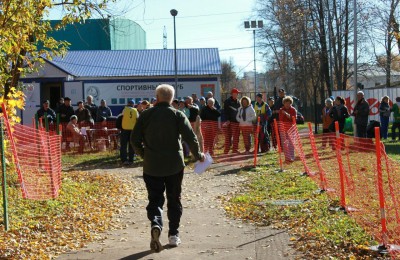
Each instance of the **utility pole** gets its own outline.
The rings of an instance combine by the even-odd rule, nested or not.
[[[163,33],[163,49],[167,49],[167,35],[166,26],[164,26]]]

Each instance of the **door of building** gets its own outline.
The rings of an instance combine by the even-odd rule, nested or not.
[[[41,93],[41,102],[43,102],[43,100],[49,100],[50,102],[50,107],[54,110],[56,110],[57,104],[57,103],[62,96],[61,93],[62,86],[62,82],[47,82],[49,83],[44,83],[42,84]]]

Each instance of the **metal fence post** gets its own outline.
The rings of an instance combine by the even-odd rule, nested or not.
[[[2,171],[2,177],[3,175],[2,182],[3,202],[3,215],[5,230],[7,231],[9,230],[8,213],[7,191],[6,172],[6,166],[4,148],[5,150],[4,143],[4,139],[3,124],[4,122],[2,117],[0,120],[0,131],[1,147],[1,151]]]

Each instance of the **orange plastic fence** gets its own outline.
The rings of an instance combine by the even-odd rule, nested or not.
[[[256,162],[254,158],[261,152],[265,152],[269,150],[269,142],[268,137],[264,136],[264,129],[261,135],[261,127],[257,128],[257,124],[251,125],[240,126],[239,123],[230,122],[220,123],[217,121],[205,120],[202,121],[200,126],[203,151],[210,154],[216,162],[237,162],[243,163],[243,160],[248,159],[253,159],[253,164]],[[258,140],[256,145],[257,138]]]
[[[68,123],[60,123],[59,127],[62,138],[61,141],[61,148],[63,152],[72,150],[75,147],[77,151],[81,150],[81,152],[96,150],[111,149],[117,149],[119,140],[119,134],[120,130],[116,128],[116,121],[106,121],[102,123],[98,122],[91,124],[85,123],[79,125],[80,129],[85,128],[83,142],[80,143],[79,141],[67,128]],[[56,124],[49,124],[49,131],[52,136],[56,134]],[[39,128],[44,130],[44,126],[39,122]],[[80,145],[82,146],[80,150]]]
[[[375,129],[377,138],[373,139],[367,138],[358,138],[338,133],[313,134],[311,126],[306,134],[299,134],[297,128],[291,128],[285,131],[286,139],[289,138],[293,143],[298,156],[294,158],[301,160],[308,175],[319,184],[321,190],[325,190],[332,198],[339,199],[341,206],[350,215],[370,234],[381,244],[381,248],[384,248],[390,252],[393,258],[400,257],[400,164],[387,156],[384,145],[379,141],[379,128]],[[278,124],[280,133],[286,128]]]
[[[21,187],[23,198],[38,200],[44,200],[58,197],[61,184],[61,136],[57,135],[52,135],[42,130],[38,130],[24,125],[16,124],[12,127],[10,125],[5,114],[6,138],[9,142],[11,147],[13,160],[16,166],[19,180]],[[2,111],[5,111],[4,106]]]

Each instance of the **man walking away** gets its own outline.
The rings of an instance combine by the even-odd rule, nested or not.
[[[181,141],[182,137],[188,145],[192,153],[197,160],[204,161],[204,155],[200,151],[199,144],[187,118],[182,112],[172,107],[171,104],[175,92],[173,87],[169,85],[163,84],[156,87],[156,94],[157,102],[155,106],[143,112],[139,118],[131,136],[131,144],[135,147],[135,152],[143,158],[143,176],[148,194],[148,204],[146,208],[148,218],[151,222],[151,237],[150,248],[156,252],[160,252],[163,248],[159,238],[163,227],[163,219],[162,215],[164,202],[165,202],[164,191],[166,191],[169,226],[168,237],[170,246],[178,246],[181,242],[178,230],[182,213],[181,195],[183,175],[185,166]]]
[[[133,147],[129,142],[132,131],[134,128],[138,118],[139,114],[136,108],[134,108],[134,101],[129,99],[127,106],[123,109],[122,114],[122,128],[120,136],[120,158],[123,165],[131,165],[134,160],[134,151]],[[128,155],[126,154],[128,149]]]

